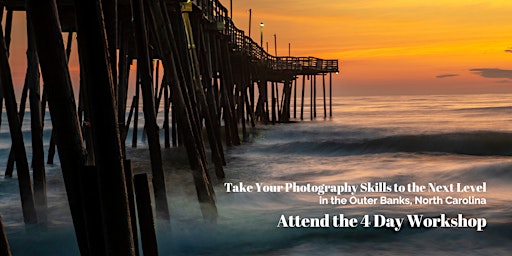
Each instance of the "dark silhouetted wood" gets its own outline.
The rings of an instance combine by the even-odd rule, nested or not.
[[[25,110],[28,93],[29,85],[27,82],[27,78],[26,76],[25,80],[19,107],[18,116],[20,117],[18,117],[20,124],[20,128],[23,124]],[[14,168],[15,158],[13,144],[9,153],[7,164],[6,166],[5,177],[12,177]]]
[[[0,90],[0,126],[1,128],[2,121],[3,103],[4,99],[3,90]],[[3,19],[4,9],[4,5],[2,4],[0,4],[0,27]]]
[[[7,56],[9,56],[10,48],[12,27],[13,15],[13,10],[8,8],[7,11],[5,29],[5,43],[7,52]]]
[[[327,112],[326,97],[326,93],[325,78],[325,74],[322,74],[322,79],[323,93],[323,97],[324,113],[324,118],[328,117],[327,116]]]
[[[94,166],[86,166],[79,172],[81,183],[80,190],[85,193],[83,205],[83,209],[87,225],[87,236],[89,255],[93,256],[96,255],[109,255],[107,249],[105,233],[103,229],[103,214],[101,210],[101,199],[99,181],[99,170]]]
[[[155,229],[155,225],[151,203],[150,189],[149,186],[148,177],[146,173],[141,174],[134,175],[134,182],[137,206],[137,210],[140,229],[142,247],[144,256],[158,256],[158,248]]]
[[[214,162],[217,177],[221,179],[225,177],[222,161],[215,132],[214,120],[212,118],[204,91],[204,85],[202,85],[200,75],[200,66],[198,56],[196,43],[194,39],[194,32],[192,28],[192,23],[195,19],[191,18],[188,11],[182,12],[184,21],[186,34],[187,38],[190,62],[191,69],[193,76],[193,80],[195,93],[200,106],[200,112],[205,121],[207,135],[211,150],[212,158]],[[197,31],[201,31],[198,28]]]
[[[226,106],[230,109],[232,117],[229,124],[230,124],[232,140],[234,145],[240,145],[240,138],[239,138],[237,122],[236,111],[234,111],[234,102],[232,98],[234,94],[226,92],[227,96]],[[229,53],[228,44],[223,42],[222,47],[222,52],[225,63],[224,75],[227,76],[227,82],[224,88],[226,90],[230,90],[229,92],[233,92],[232,87],[234,85],[233,78],[233,70]]]
[[[132,137],[132,148],[136,148],[137,146],[138,126],[139,104],[140,94],[140,71],[139,62],[137,62],[136,82],[135,83],[135,95],[132,101],[132,105],[134,108],[133,122]]]
[[[155,22],[159,29],[155,29],[158,31],[159,44],[164,57],[162,61],[164,68],[164,77],[171,86],[173,120],[177,118],[179,142],[184,144],[187,151],[188,160],[190,164],[199,201],[203,203],[201,208],[204,218],[215,220],[217,215],[213,191],[207,172],[205,159],[201,158],[204,156],[204,148],[202,144],[202,137],[195,125],[195,116],[192,111],[189,100],[186,100],[187,87],[182,84],[185,80],[183,72],[182,61],[181,57],[178,53],[178,47],[174,33],[173,24],[179,24],[181,15],[176,15],[172,23],[165,8],[154,8],[160,6],[157,1],[157,6],[150,4]],[[154,10],[160,10],[163,12],[157,12]]]
[[[159,137],[159,128],[156,121],[156,116],[153,98],[152,87],[152,82],[149,53],[148,37],[146,29],[146,21],[144,12],[144,8],[142,0],[135,0],[133,3],[134,28],[136,37],[136,46],[138,59],[137,64],[140,68],[141,88],[143,99],[143,108],[145,124],[145,128],[148,136],[148,140],[151,162],[151,166],[153,177],[153,183],[155,194],[155,199],[157,218],[169,221],[170,217],[169,214],[166,189]]]
[[[52,128],[52,130],[49,147],[48,152],[47,164],[54,164],[54,159],[56,151],[56,145],[55,132]],[[69,60],[71,52],[73,32],[69,32],[68,35],[66,46],[66,63],[69,63]],[[45,105],[43,105],[43,110],[44,112],[46,108]],[[45,90],[43,90],[43,95],[45,95]]]
[[[314,76],[309,76],[310,80],[310,120],[313,120],[314,112],[314,99],[313,88],[313,84]]]
[[[294,95],[293,93],[294,97],[294,113],[293,118],[296,119],[296,114],[297,110],[296,112],[297,100],[297,77],[295,77],[293,81]]]
[[[95,166],[94,147],[94,140],[91,127],[91,112],[90,103],[88,95],[89,93],[87,89],[87,75],[84,69],[80,74],[79,103],[79,118],[82,122],[82,131],[85,142],[87,153],[87,158],[86,165],[91,166]],[[85,66],[84,62],[84,58],[79,58],[79,62],[81,67]]]
[[[34,194],[35,202],[39,223],[46,223],[47,219],[47,207],[46,184],[46,180],[44,156],[43,137],[41,106],[40,83],[39,62],[31,23],[27,16],[27,27],[28,43],[27,58],[28,62],[27,75],[27,80],[30,90],[29,96],[30,100],[31,127],[32,147],[32,162],[33,176]]]
[[[305,83],[306,77],[304,74],[302,77],[302,86],[301,103],[301,110],[300,119],[303,120],[304,106],[305,89]]]
[[[133,181],[133,174],[131,160],[125,159],[124,161],[124,165],[126,185],[129,206],[130,212],[130,217],[131,225],[134,241],[135,255],[140,255],[139,251],[138,242],[138,237],[137,218],[135,200],[134,186]]]
[[[329,107],[330,109],[329,114],[331,118],[332,116],[332,73],[329,73],[329,98],[330,96],[329,101]]]
[[[273,82],[271,82],[271,98],[272,102],[271,105],[271,110],[272,122],[273,126],[275,124],[277,120],[276,109],[276,104],[275,87],[275,83]]]
[[[48,151],[47,164],[52,165],[54,164],[54,158],[56,151],[56,146],[55,133],[52,128],[52,130],[50,138],[49,148]]]
[[[317,116],[317,76],[315,75],[313,75],[313,103],[314,107],[313,108],[314,118],[318,117]]]
[[[154,93],[155,111],[156,115],[158,115],[159,110],[160,100],[161,96],[159,98],[159,94],[161,95],[162,93],[161,89],[159,93],[159,80],[160,60],[156,60],[156,63],[154,73],[154,87],[155,85]],[[160,88],[163,88],[163,84],[162,86]]]
[[[118,86],[117,57],[118,33],[118,0],[101,0],[101,5],[103,12],[103,16],[106,35],[108,46],[108,60],[112,76],[112,80],[114,91],[114,95],[117,95]]]
[[[128,38],[124,38],[123,35],[125,34],[124,30],[120,29],[121,30],[119,56],[119,66],[118,68],[119,78],[117,90],[117,100],[119,129],[121,133],[121,143],[123,154],[125,157],[126,145],[126,136],[129,125],[126,121],[126,110],[128,94],[128,89],[130,70],[130,62],[129,57],[127,52],[128,44]],[[131,106],[130,111],[130,118],[133,112],[133,109]],[[133,100],[132,105],[133,107]]]
[[[6,234],[3,224],[1,215],[0,218],[0,255],[5,256],[12,256],[8,240]],[[3,9],[2,10],[3,12]]]
[[[2,123],[2,118],[1,118],[3,114],[2,111],[3,113],[3,103],[4,101],[3,92],[4,91],[0,90],[0,128]]]
[[[98,174],[102,219],[106,247],[109,254],[118,255],[135,255],[128,201],[123,163],[119,129],[118,130],[117,111],[113,79],[104,22],[102,18],[102,12],[101,1],[75,0],[76,18],[78,34],[78,46],[81,65],[81,71],[84,75],[87,95],[86,101],[89,107],[95,161]]]
[[[18,114],[10,67],[8,60],[7,50],[3,34],[3,29],[0,27],[0,86],[5,98],[5,104],[7,116],[9,123],[9,128],[16,161],[17,172],[24,220],[26,224],[33,224],[37,223],[37,219],[29,170],[22,132]]]
[[[55,138],[59,154],[66,190],[79,247],[82,255],[89,255],[89,242],[87,236],[87,226],[83,209],[84,201],[80,190],[81,182],[79,172],[85,166],[86,155],[79,122],[69,73],[60,24],[58,17],[55,1],[49,0],[27,0],[27,13],[33,25],[39,60],[52,120],[52,125],[55,132]]]
[[[170,108],[169,91],[169,87],[167,83],[165,83],[164,85],[163,83],[164,89],[164,121],[163,125],[164,131],[164,144],[165,148],[170,148],[170,135],[169,116]]]

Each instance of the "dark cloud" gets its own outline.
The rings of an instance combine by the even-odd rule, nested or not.
[[[500,81],[496,81],[496,83],[512,83],[512,81],[510,80],[498,80]]]
[[[459,76],[458,74],[440,74],[442,75],[437,75],[436,78],[445,78]]]
[[[512,70],[508,70],[496,68],[476,68],[474,69],[470,69],[471,72],[486,78],[501,78],[512,79]]]
[[[503,51],[507,52],[505,53],[512,53],[512,48],[510,48]]]

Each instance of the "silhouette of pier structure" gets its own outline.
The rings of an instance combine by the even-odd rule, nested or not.
[[[248,128],[260,123],[288,122],[297,116],[297,87],[301,87],[300,106],[300,119],[304,119],[306,80],[310,80],[310,119],[316,118],[317,76],[322,78],[324,119],[327,115],[326,77],[329,77],[329,116],[332,116],[332,73],[338,73],[338,60],[328,60],[311,57],[272,56],[233,24],[225,7],[217,0],[178,1],[161,0],[0,0],[1,14],[7,20],[0,30],[0,117],[4,101],[12,142],[12,147],[5,176],[11,178],[15,164],[19,183],[24,222],[31,225],[46,222],[46,188],[42,130],[45,111],[48,106],[52,122],[52,132],[48,160],[51,164],[57,147],[67,195],[79,248],[82,255],[138,255],[139,232],[144,255],[158,255],[148,180],[151,176],[157,223],[168,226],[170,217],[162,158],[162,147],[159,134],[164,133],[163,147],[185,147],[203,217],[212,222],[216,222],[217,212],[208,162],[211,158],[217,179],[224,179],[224,147],[238,145],[248,136]],[[17,11],[26,12],[28,45],[27,56],[27,70],[19,109],[16,99],[9,60],[13,15]],[[130,161],[126,156],[127,131],[132,127],[132,147],[137,147],[139,104],[141,99],[151,163],[151,172],[133,175]],[[32,150],[32,182],[21,127],[27,98],[30,106]],[[76,35],[80,69],[79,91],[73,91],[68,65],[74,35]],[[135,76],[135,93],[129,106],[128,96],[130,75]],[[0,240],[2,255],[9,253],[8,246],[2,227]],[[164,115],[161,129],[157,121],[158,114]],[[136,62],[136,74],[130,74],[130,66]],[[64,46],[63,35],[68,35]],[[165,109],[159,110],[162,101]],[[301,76],[302,86],[297,84]]]

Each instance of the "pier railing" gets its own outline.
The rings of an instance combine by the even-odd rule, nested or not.
[[[236,27],[228,14],[227,8],[222,5],[219,0],[194,0],[193,2],[202,12],[203,17],[214,25],[214,27],[229,38],[229,43],[233,51],[248,57],[253,61],[261,64],[275,71],[291,71],[297,74],[326,73],[333,73],[339,71],[337,59],[322,59],[314,57],[273,56],[266,51],[250,37],[246,35],[244,31]]]

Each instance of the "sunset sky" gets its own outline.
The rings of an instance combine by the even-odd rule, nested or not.
[[[269,43],[269,51],[274,54],[274,43],[273,34],[277,35],[278,55],[288,55],[288,43],[291,43],[291,54],[295,56],[314,56],[340,59],[342,72],[333,78],[336,95],[410,94],[477,93],[512,92],[512,0],[454,0],[432,1],[402,0],[342,0],[338,1],[272,0],[233,0],[233,19],[239,28],[248,31],[249,15],[248,9],[252,9],[252,27],[251,36],[256,42],[260,41],[259,22],[264,22],[264,41]],[[223,4],[229,9],[229,0],[222,0]]]
[[[278,55],[288,55],[288,43],[291,43],[291,55],[296,56],[314,56],[329,59],[340,59],[341,73],[333,76],[334,91],[335,95],[423,94],[512,92],[512,0],[454,0],[432,1],[402,0],[339,0],[334,1],[274,0],[233,0],[233,18],[236,25],[248,34],[249,9],[252,9],[252,37],[256,42],[260,41],[260,22],[264,22],[264,44],[269,41],[269,52],[274,53],[274,33],[277,37]],[[24,14],[15,14],[10,61],[16,86],[22,86],[26,67],[25,60],[26,43]],[[71,60],[71,72],[75,82],[78,76],[77,57],[73,56]],[[229,10],[229,0],[221,1]],[[76,54],[76,43],[72,49]]]

